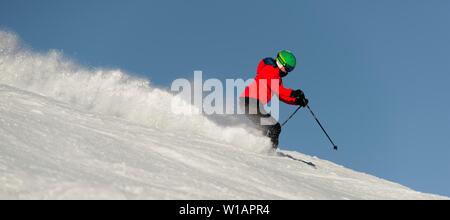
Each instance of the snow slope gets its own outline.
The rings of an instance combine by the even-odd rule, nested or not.
[[[175,102],[179,111],[186,107],[182,100],[165,91],[151,86],[147,81],[131,77],[119,70],[88,69],[75,64],[62,56],[60,52],[37,53],[23,48],[16,35],[0,30],[0,199],[212,199],[446,199],[444,197],[416,192],[401,185],[347,169],[339,165],[295,152],[284,152],[284,157],[272,155],[266,152],[270,147],[267,138],[255,135],[243,127],[228,127],[220,126],[200,115],[174,115],[169,106]]]

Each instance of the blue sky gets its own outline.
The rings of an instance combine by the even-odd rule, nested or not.
[[[204,70],[204,78],[251,78],[258,62],[263,57],[274,56],[278,49],[289,49],[296,53],[299,67],[284,79],[286,86],[303,89],[310,100],[311,106],[341,149],[337,152],[333,151],[322,132],[308,113],[303,110],[285,127],[281,137],[281,148],[298,151],[336,162],[350,168],[394,181],[421,191],[450,196],[450,104],[449,100],[450,66],[450,2],[446,0],[385,0],[371,1],[367,0],[235,1],[92,1],[82,0],[74,1],[44,0],[40,1],[0,0],[0,27],[16,32],[29,46],[38,51],[59,49],[83,65],[120,68],[150,80],[153,84],[168,88],[175,78],[191,78],[194,70]],[[295,108],[291,106],[283,105],[281,115],[282,120]]]

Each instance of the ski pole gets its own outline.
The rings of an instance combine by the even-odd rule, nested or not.
[[[338,150],[337,144],[336,146],[333,141],[332,141],[330,137],[325,130],[313,112],[309,106],[310,105],[306,105],[306,106],[312,115],[323,131],[333,146],[334,151],[335,150]]]
[[[300,105],[288,118],[288,119],[284,121],[281,125],[282,128],[295,114],[296,114],[301,107]]]

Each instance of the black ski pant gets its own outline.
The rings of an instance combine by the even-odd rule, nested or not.
[[[279,141],[279,136],[281,132],[281,127],[280,123],[264,110],[264,106],[257,99],[249,98],[245,98],[241,97],[239,101],[241,110],[244,110],[245,115],[253,124],[257,129],[261,131],[263,135],[265,135],[271,139],[272,145],[273,148],[277,148]]]

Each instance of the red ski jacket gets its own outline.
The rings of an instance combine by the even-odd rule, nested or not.
[[[280,100],[288,104],[294,105],[296,99],[293,97],[291,97],[292,89],[285,88],[282,83],[282,79],[283,73],[279,69],[274,58],[266,58],[261,60],[257,68],[256,76],[253,83],[246,87],[240,96],[241,97],[253,98],[259,100],[262,104],[266,104],[272,99],[273,93],[277,94]]]

